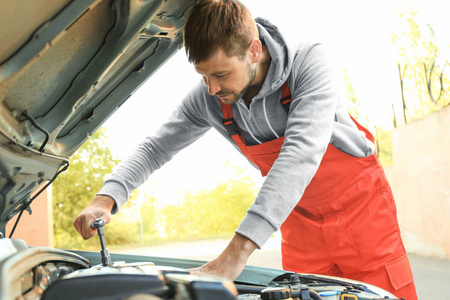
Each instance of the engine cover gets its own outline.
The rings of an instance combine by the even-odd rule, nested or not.
[[[216,299],[236,299],[237,291],[233,283],[208,276],[194,276],[184,269],[165,267],[157,267],[152,263],[138,263],[132,264],[116,263],[112,266],[105,267],[101,266],[78,270],[64,276],[49,287],[44,293],[42,299],[49,300],[64,299],[68,300],[89,299],[193,299],[197,300]]]

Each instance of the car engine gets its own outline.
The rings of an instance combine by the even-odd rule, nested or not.
[[[0,300],[41,299],[45,300],[62,299],[125,299],[133,300],[146,299],[191,300],[229,299],[252,300],[261,299],[302,300],[311,299],[315,300],[396,299],[388,296],[381,296],[362,284],[350,283],[343,279],[334,279],[317,275],[299,274],[277,270],[279,275],[265,283],[253,283],[249,281],[231,281],[211,276],[202,276],[192,275],[187,269],[196,265],[177,268],[176,264],[186,260],[167,259],[164,263],[140,262],[136,260],[146,257],[129,255],[113,256],[113,262],[105,266],[101,263],[95,264],[102,261],[100,255],[94,252],[71,251],[39,247],[28,247],[22,239],[0,239]],[[258,272],[263,273],[270,269],[259,268]],[[121,258],[127,261],[116,261]]]

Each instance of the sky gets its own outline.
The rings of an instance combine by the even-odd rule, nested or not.
[[[305,39],[320,41],[331,49],[338,64],[347,70],[348,76],[361,103],[360,113],[368,116],[378,126],[387,127],[392,126],[392,103],[398,104],[401,100],[396,53],[391,41],[391,35],[398,24],[396,6],[404,6],[409,2],[419,13],[420,17],[431,21],[441,48],[448,47],[448,39],[450,26],[445,1],[432,0],[424,1],[385,1],[345,0],[341,1],[265,0],[242,0],[255,17],[264,17],[281,28],[291,31]],[[122,106],[120,110],[105,123],[108,137],[107,143],[116,157],[123,159],[130,154],[136,145],[158,128],[167,118],[180,102],[183,96],[201,79],[187,59],[182,48]],[[253,169],[242,156],[233,147],[214,131],[210,130],[206,135],[192,145],[175,156],[172,160],[151,176],[149,180],[141,189],[150,190],[150,194],[163,203],[175,203],[183,198],[185,191],[192,192],[213,187],[223,181],[228,180],[236,176],[235,168],[245,169],[244,174],[251,176],[257,185],[261,185],[263,181],[258,170]]]

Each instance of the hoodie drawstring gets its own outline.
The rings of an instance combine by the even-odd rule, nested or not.
[[[264,114],[267,124],[269,128],[276,137],[277,138],[279,138],[279,136],[276,132],[272,127],[270,123],[268,118],[265,104],[266,100],[266,97],[264,97],[263,100],[263,108]]]

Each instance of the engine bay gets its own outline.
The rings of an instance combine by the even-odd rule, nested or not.
[[[47,300],[60,299],[151,299],[155,300],[166,299],[170,300],[187,299],[199,300],[214,299],[238,299],[242,300],[271,299],[315,300],[392,299],[396,298],[380,294],[371,287],[342,279],[310,274],[299,274],[278,270],[247,266],[244,275],[234,282],[216,277],[193,275],[186,269],[200,265],[204,262],[176,259],[159,260],[157,258],[131,255],[112,255],[112,263],[106,266],[101,263],[101,256],[96,252],[71,251],[39,247],[28,247],[23,240],[0,238],[0,300],[19,299],[43,299]]]

